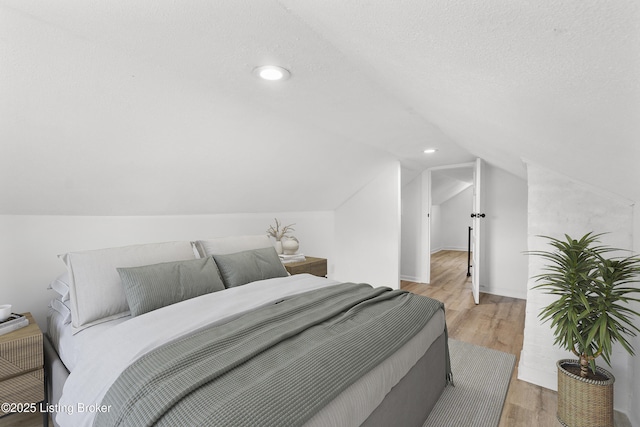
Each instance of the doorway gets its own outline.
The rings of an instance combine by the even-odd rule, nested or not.
[[[478,157],[475,162],[471,163],[433,168],[422,172],[422,191],[423,209],[421,215],[421,223],[426,225],[422,228],[421,238],[422,246],[421,256],[422,262],[426,261],[423,270],[424,283],[430,283],[431,265],[431,237],[434,232],[441,232],[440,227],[433,226],[432,213],[434,196],[439,197],[432,186],[432,176],[439,176],[439,171],[447,171],[455,177],[468,176],[470,170],[472,174],[473,204],[471,211],[466,210],[472,220],[471,232],[473,260],[472,282],[472,292],[475,303],[479,304],[479,293],[482,262],[481,239],[484,227],[481,220],[486,216],[483,211],[483,198],[481,197],[483,160]],[[455,188],[468,188],[467,184],[454,183]],[[458,214],[462,217],[464,213],[464,206],[461,206]]]
[[[431,188],[430,237],[431,269],[431,282],[437,281],[439,276],[445,272],[453,270],[470,274],[471,268],[470,246],[471,242],[472,222],[470,215],[473,210],[473,200],[474,168],[473,163],[442,168],[432,169],[430,182]]]
[[[478,158],[475,162],[431,168],[423,171],[417,176],[402,186],[401,233],[401,279],[421,283],[431,283],[431,253],[443,249],[467,250],[469,243],[469,223],[472,228],[472,252],[473,256],[471,276],[474,301],[479,303],[479,297],[481,262],[481,232],[483,228],[480,219],[485,217],[482,208],[481,188],[482,184],[482,160]],[[465,192],[472,193],[473,204],[466,203]],[[444,227],[439,223],[444,218],[451,224]],[[450,227],[457,230],[450,236],[446,230]],[[452,216],[459,217],[460,221],[450,221]],[[465,277],[468,271],[463,265]],[[432,180],[436,181],[432,188]]]

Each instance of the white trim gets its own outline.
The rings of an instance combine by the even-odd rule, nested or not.
[[[397,225],[396,229],[397,233],[397,276],[396,285],[395,289],[401,289],[401,270],[402,266],[401,262],[402,234],[401,229],[402,231],[402,169],[399,161],[397,164],[396,178],[397,176],[397,195],[396,199],[397,203],[397,208],[396,212],[397,216]]]
[[[444,247],[437,250],[440,251],[455,251],[462,252],[466,252],[469,250],[466,248],[462,248],[448,247]]]
[[[414,282],[418,283],[422,283],[418,277],[408,276],[401,275],[400,278],[400,280]]]
[[[427,169],[421,173],[420,220],[420,239],[418,259],[423,261],[418,264],[418,273],[421,283],[430,283],[431,263],[430,264],[431,244],[431,170]]]
[[[486,288],[481,285],[480,288],[480,292],[493,295],[525,300],[527,299],[527,294],[526,289],[521,292],[515,291],[514,289],[506,288]]]

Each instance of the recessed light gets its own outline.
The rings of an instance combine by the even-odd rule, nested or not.
[[[285,68],[273,65],[265,65],[254,68],[253,73],[257,76],[265,80],[272,81],[286,80],[290,77],[291,73]]]
[[[434,148],[428,148],[430,149],[425,149],[423,152],[426,154],[432,154],[436,152],[438,150]]]

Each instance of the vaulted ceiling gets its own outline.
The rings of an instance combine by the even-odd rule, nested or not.
[[[428,167],[467,162],[477,157],[524,178],[524,159],[637,201],[640,197],[640,4],[634,0],[541,1],[497,0],[467,2],[444,0],[349,1],[339,0],[198,0],[178,2],[171,0],[0,0],[0,214],[150,215],[334,209],[373,178],[390,161],[398,159],[409,177]],[[253,67],[271,63],[289,68],[293,76],[285,82],[261,82],[252,73]],[[439,150],[429,157],[421,151],[432,146]]]

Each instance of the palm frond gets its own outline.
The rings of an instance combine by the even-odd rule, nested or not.
[[[640,330],[632,320],[640,314],[629,306],[629,302],[640,302],[640,299],[632,295],[640,293],[640,289],[634,285],[640,281],[640,258],[635,256],[607,258],[609,254],[621,250],[599,244],[599,239],[603,234],[587,233],[578,240],[566,235],[564,240],[541,235],[554,250],[548,251],[539,250],[526,253],[542,258],[546,263],[539,274],[532,277],[537,284],[532,288],[557,297],[555,301],[542,308],[538,316],[542,322],[550,322],[555,338],[554,343],[587,359],[595,371],[595,358],[601,355],[609,365],[614,343],[619,343],[629,354],[634,354],[634,349],[624,336],[635,336]]]

